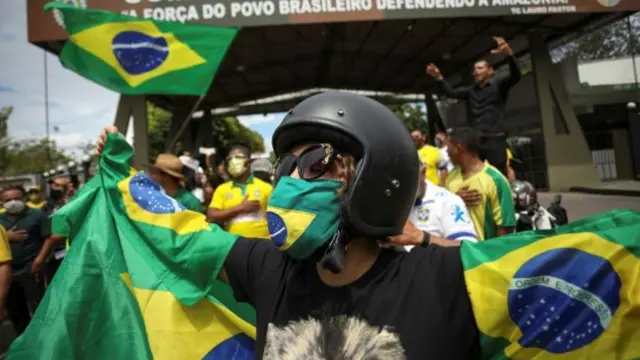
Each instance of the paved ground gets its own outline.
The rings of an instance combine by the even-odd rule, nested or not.
[[[575,193],[562,193],[562,204],[567,210],[570,221],[594,215],[611,209],[624,208],[640,211],[640,197],[630,197],[603,195],[598,195]],[[540,204],[546,207],[552,202],[553,198],[556,194],[552,193],[540,193],[539,198]]]
[[[609,210],[619,208],[627,208],[640,211],[640,198],[636,197],[629,197],[602,195],[597,195],[574,193],[562,193],[563,205],[568,210],[569,220],[571,221],[590,216]],[[7,321],[0,325],[0,354],[4,353],[15,335],[11,324]],[[546,207],[552,202],[555,193],[541,193],[539,196],[540,203]],[[3,355],[0,355],[0,359],[2,359]]]

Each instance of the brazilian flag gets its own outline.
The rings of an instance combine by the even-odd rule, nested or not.
[[[627,360],[640,359],[640,213],[629,210],[615,210],[574,222],[552,231],[524,232],[475,244],[463,242],[461,250],[466,282],[477,324],[482,334],[481,341],[484,359],[568,359]]]
[[[234,28],[219,28],[160,21],[143,20],[106,11],[79,8],[59,2],[52,2],[45,5],[46,10],[57,9],[63,15],[64,25],[69,34],[69,38],[59,57],[64,67],[88,79],[114,91],[129,95],[148,94],[203,95],[207,93],[209,86],[238,30]]]
[[[27,329],[10,347],[7,359],[25,360],[44,359],[145,359],[168,360],[191,359],[224,360],[254,360],[255,325],[256,315],[252,306],[236,302],[229,286],[219,281],[218,276],[227,254],[238,237],[206,222],[205,215],[187,210],[143,173],[136,173],[129,165],[134,152],[124,138],[110,133],[97,175],[82,188],[73,200],[53,215],[53,232],[71,238],[71,246]]]

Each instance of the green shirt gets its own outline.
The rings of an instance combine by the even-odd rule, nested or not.
[[[198,199],[190,192],[183,188],[181,188],[176,191],[174,198],[181,204],[189,210],[201,213],[203,210],[202,205]]]
[[[25,230],[29,237],[24,241],[10,243],[11,251],[13,259],[12,266],[12,273],[14,277],[24,275],[28,273],[32,262],[36,258],[40,251],[44,241],[50,234],[50,220],[46,213],[38,209],[27,208],[23,213],[16,218],[9,218],[7,213],[0,214],[0,223],[5,229],[9,230],[15,227],[17,230]]]

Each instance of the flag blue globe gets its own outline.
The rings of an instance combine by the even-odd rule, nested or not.
[[[138,75],[153,71],[162,65],[167,59],[169,55],[169,46],[166,39],[162,37],[153,37],[138,31],[122,31],[115,36],[112,41],[112,47],[113,53],[122,68],[129,74],[134,75]]]
[[[185,210],[185,207],[166,194],[160,186],[147,176],[141,173],[132,176],[129,185],[129,190],[132,198],[139,206],[145,210],[155,214],[167,214],[179,212]]]
[[[519,268],[512,280],[508,296],[509,315],[522,333],[522,337],[518,341],[522,347],[540,348],[552,353],[561,354],[587,346],[598,338],[608,326],[620,304],[620,291],[622,283],[620,278],[609,261],[601,257],[574,248],[561,248],[545,252],[532,258]]]

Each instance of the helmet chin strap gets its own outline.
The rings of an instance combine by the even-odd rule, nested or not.
[[[348,235],[340,226],[331,239],[326,248],[323,255],[318,263],[322,266],[321,267],[330,271],[335,274],[342,272],[344,269],[346,257],[346,249],[348,242]]]

